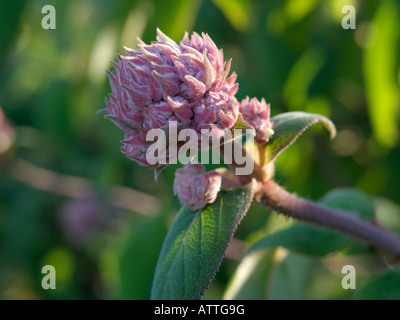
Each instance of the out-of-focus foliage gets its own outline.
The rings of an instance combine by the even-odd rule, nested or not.
[[[0,299],[76,299],[99,298],[148,299],[155,268],[165,234],[180,207],[171,191],[175,166],[168,167],[160,176],[158,185],[153,180],[153,173],[126,159],[119,151],[121,132],[95,112],[104,107],[104,98],[110,90],[105,71],[123,45],[136,48],[136,36],[148,42],[154,39],[156,26],[176,41],[182,39],[184,31],[207,32],[227,58],[233,57],[232,67],[238,74],[239,100],[247,96],[265,97],[271,105],[272,116],[288,111],[303,111],[322,114],[332,119],[338,130],[337,138],[330,143],[325,135],[306,133],[277,160],[276,180],[298,194],[316,200],[333,188],[351,186],[359,188],[374,199],[376,220],[398,233],[400,229],[399,107],[400,59],[400,4],[396,1],[308,0],[233,1],[217,0],[120,0],[112,1],[90,0],[21,0],[0,2],[0,107],[15,130],[15,145],[0,155]],[[333,253],[321,259],[279,248],[246,256],[242,263],[238,262],[246,249],[269,234],[290,227],[292,222],[253,205],[238,229],[228,254],[206,297],[211,299],[230,298],[352,298],[367,298],[375,283],[385,289],[398,276],[391,273],[370,277],[385,268],[384,263],[366,249],[353,247],[353,256],[345,252]],[[357,290],[343,290],[341,268],[347,264],[355,265],[357,272]],[[57,290],[43,290],[41,269],[48,263],[57,269]],[[357,15],[357,28],[345,30],[341,27],[342,7],[347,4],[355,5]],[[41,8],[49,3],[56,8],[56,30],[43,30]]]

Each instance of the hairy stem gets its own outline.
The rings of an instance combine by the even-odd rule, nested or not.
[[[371,222],[363,220],[353,215],[324,207],[313,202],[299,197],[286,191],[274,181],[270,180],[263,183],[261,193],[260,202],[272,210],[297,219],[335,230],[343,232],[365,241],[370,245],[384,250],[393,255],[396,259],[400,259],[400,239],[388,231],[377,225]]]

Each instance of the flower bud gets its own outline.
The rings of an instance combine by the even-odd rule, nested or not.
[[[270,120],[270,104],[266,104],[265,99],[262,97],[261,102],[256,98],[249,99],[247,96],[240,104],[240,111],[245,121],[252,125],[256,131],[255,140],[259,143],[266,143],[273,134],[272,126],[273,124]]]
[[[200,164],[189,164],[177,170],[176,169],[174,185],[174,194],[178,196],[180,202],[193,210],[198,210],[210,203],[214,202],[221,187],[221,175],[215,171],[205,172],[204,166]]]

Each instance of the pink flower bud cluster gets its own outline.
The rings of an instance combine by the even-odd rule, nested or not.
[[[205,172],[204,166],[200,164],[188,164],[185,166],[177,170],[175,174],[174,189],[174,194],[178,196],[180,202],[193,210],[197,210],[202,208],[206,205],[214,202],[221,187],[222,178],[220,174],[215,171]]]
[[[223,62],[223,51],[219,50],[207,34],[199,35],[195,33],[189,38],[187,32],[179,45],[157,29],[157,40],[147,45],[138,38],[138,51],[124,47],[127,56],[117,55],[117,62],[113,62],[114,71],[108,71],[112,92],[105,101],[108,108],[100,111],[107,113],[105,117],[113,121],[125,134],[121,151],[125,153],[128,158],[132,159],[145,166],[149,166],[146,157],[146,151],[152,142],[146,142],[146,135],[149,130],[159,128],[167,131],[169,121],[177,121],[178,130],[190,128],[198,131],[209,128],[219,129],[234,128],[239,112],[239,104],[235,97],[238,87],[235,73],[228,78],[230,63]]]
[[[270,104],[266,104],[265,99],[262,97],[261,102],[256,98],[249,99],[247,96],[240,104],[240,111],[245,121],[252,125],[256,131],[255,140],[259,143],[266,143],[273,134],[272,126],[273,124],[270,120]]]

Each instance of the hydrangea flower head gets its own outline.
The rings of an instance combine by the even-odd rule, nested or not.
[[[105,101],[107,108],[102,110],[106,117],[114,122],[118,128],[125,132],[125,137],[121,151],[129,158],[145,166],[150,166],[146,159],[146,151],[152,142],[146,142],[146,135],[149,130],[157,128],[167,130],[169,122],[176,121],[178,130],[189,128],[199,131],[206,128],[221,129],[232,129],[236,122],[239,111],[239,104],[235,97],[238,87],[235,73],[228,78],[230,62],[224,62],[222,50],[219,50],[207,34],[200,35],[194,32],[190,38],[187,32],[179,45],[157,29],[157,40],[148,45],[138,39],[138,49],[134,50],[124,47],[127,56],[117,55],[117,61],[113,63],[114,71],[108,71],[112,91]]]

